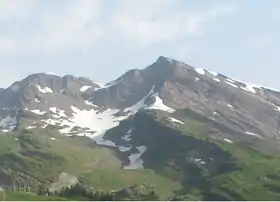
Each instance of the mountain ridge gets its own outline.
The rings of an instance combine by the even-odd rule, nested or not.
[[[10,87],[0,92],[0,117],[2,117],[2,126],[5,130],[5,118],[9,121],[16,122],[7,116],[10,113],[14,113],[14,109],[18,109],[24,114],[30,114],[30,111],[37,116],[47,116],[39,126],[44,128],[46,125],[55,125],[59,124],[60,129],[63,124],[73,125],[69,117],[76,113],[83,113],[86,119],[86,112],[89,112],[88,116],[96,115],[105,112],[110,114],[99,117],[98,119],[105,119],[109,118],[115,121],[124,119],[144,106],[148,107],[156,104],[162,107],[176,110],[184,108],[192,108],[197,112],[207,117],[213,117],[218,116],[219,120],[234,127],[238,126],[241,130],[247,130],[248,133],[270,136],[278,138],[278,112],[280,108],[280,93],[260,87],[252,86],[231,79],[221,74],[206,70],[192,67],[179,61],[174,60],[166,57],[160,56],[154,63],[143,69],[132,69],[116,79],[102,86],[84,77],[75,77],[71,75],[59,76],[45,73],[33,74],[20,81],[15,82]],[[76,126],[86,128],[91,124],[85,124],[80,120],[75,120],[82,123]],[[262,116],[267,115],[266,119],[261,117],[257,119],[260,110],[262,110]],[[274,123],[270,121],[270,117],[274,117]],[[25,127],[32,128],[36,127],[31,125]],[[259,109],[253,106],[259,106]],[[56,117],[57,121],[52,117]],[[265,125],[261,123],[265,121]]]
[[[151,184],[161,199],[194,200],[234,200],[279,199],[280,175],[279,165],[280,131],[280,93],[260,87],[251,86],[214,72],[192,67],[181,62],[165,57],[160,57],[154,63],[143,69],[132,69],[109,83],[101,85],[82,77],[49,75],[44,73],[31,75],[0,92],[0,175],[4,181],[0,183],[0,187],[11,188],[14,181],[21,180],[35,192],[39,193],[38,186],[51,190],[66,186],[73,179],[77,182],[112,193],[134,185],[145,183]],[[66,176],[66,180],[59,184],[60,175]]]

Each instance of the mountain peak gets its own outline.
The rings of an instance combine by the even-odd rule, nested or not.
[[[172,64],[175,60],[174,59],[163,56],[159,56],[159,57],[156,62],[157,63],[166,63],[167,62]]]

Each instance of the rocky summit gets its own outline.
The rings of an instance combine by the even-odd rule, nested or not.
[[[104,85],[98,84],[88,79],[69,75],[61,77],[56,75],[41,73],[31,75],[5,89],[0,89],[0,127],[3,146],[0,142],[0,186],[10,187],[17,176],[28,186],[36,184],[42,185],[48,183],[54,189],[53,180],[64,172],[65,176],[72,174],[76,180],[96,187],[122,190],[134,184],[148,182],[154,186],[161,199],[192,200],[251,200],[260,199],[254,190],[260,190],[268,193],[263,198],[277,200],[280,196],[276,184],[280,171],[274,167],[279,162],[278,155],[280,143],[280,92],[265,87],[243,83],[218,73],[193,67],[178,61],[161,56],[151,65],[143,69],[132,69],[115,80]],[[42,167],[50,176],[42,176]],[[113,178],[123,183],[112,182]],[[107,174],[112,172],[114,176]]]
[[[43,73],[31,75],[21,81],[16,82],[6,89],[1,90],[0,99],[1,130],[4,132],[22,129],[45,128],[49,126],[57,128],[60,132],[68,135],[75,134],[96,136],[118,125],[120,121],[126,119],[131,115],[136,113],[141,109],[151,109],[167,111],[171,114],[178,110],[187,108],[215,122],[242,133],[260,138],[279,138],[280,108],[280,92],[254,85],[249,85],[229,78],[221,74],[201,69],[194,68],[181,62],[160,56],[156,62],[142,70],[134,69],[127,72],[115,80],[105,85],[101,86],[85,78],[80,78],[68,75],[63,77]]]

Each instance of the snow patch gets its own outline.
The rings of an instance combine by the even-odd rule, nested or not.
[[[13,130],[4,129],[1,131],[6,133],[7,132],[11,132]]]
[[[219,83],[220,81],[220,79],[216,78],[212,78],[213,80]]]
[[[162,99],[158,96],[158,93],[155,93],[154,95],[154,87],[156,86],[153,86],[148,94],[139,101],[134,105],[131,107],[124,109],[124,112],[128,112],[135,113],[141,109],[143,108],[148,109],[152,109],[166,111],[172,113],[175,111],[175,110],[171,108],[164,104]],[[152,95],[153,95],[155,99],[155,101],[152,105],[148,106],[145,104],[145,100]]]
[[[36,128],[36,126],[27,126],[26,129],[29,130]]]
[[[175,123],[185,124],[185,123],[179,120],[172,117],[169,117],[169,120]]]
[[[196,77],[195,80],[195,81],[199,81],[200,79]]]
[[[89,88],[92,88],[92,86],[85,86],[81,87],[80,91],[83,92],[87,91]]]
[[[255,88],[257,88],[253,85],[248,85],[248,84],[244,87],[242,87],[240,88],[244,90],[255,94],[256,92]]]
[[[127,142],[131,141],[131,135],[126,135],[121,138],[121,139]]]
[[[37,90],[38,88],[39,92],[44,93],[53,93],[53,90],[50,88],[46,86],[47,87],[43,87],[39,85],[37,85]]]
[[[251,136],[255,136],[259,138],[263,139],[263,137],[257,134],[250,132],[247,131],[246,134]]]
[[[129,147],[121,146],[118,147],[119,151],[122,152],[126,152],[130,150],[131,150],[132,146],[131,144]]]
[[[105,134],[105,131],[103,134],[93,137],[93,139],[96,143],[97,144],[101,146],[117,147],[118,147],[113,141],[109,140],[107,140],[103,139],[103,138]]]
[[[57,140],[57,138],[56,138],[55,138],[52,137],[48,139],[52,140]]]
[[[230,108],[234,108],[232,105],[228,104],[227,106]]]
[[[235,83],[235,81],[231,79],[228,78],[225,80],[231,83]]]
[[[195,71],[199,74],[204,75],[205,74],[205,70],[200,68],[195,68]]]
[[[230,140],[225,138],[224,141],[229,142],[227,143],[232,143],[234,142]]]
[[[130,128],[127,133],[128,134],[132,134],[134,129],[132,128]]]
[[[233,87],[238,88],[240,88],[238,86],[230,82],[226,81],[227,84]]]
[[[199,158],[196,158],[195,161],[198,162],[203,165],[207,163],[206,162]]]
[[[130,162],[128,166],[124,166],[124,169],[132,170],[135,169],[141,169],[143,168],[143,164],[144,162],[141,158],[141,157],[147,149],[147,147],[143,145],[141,146],[136,147],[138,151],[138,153],[132,154],[128,157]]]
[[[1,120],[0,123],[0,128],[3,128],[3,130],[1,131],[5,132],[9,132],[13,131],[16,127],[17,125],[17,121],[16,117],[11,117],[9,114],[8,116]]]
[[[44,74],[50,75],[57,76],[61,77],[59,75],[53,72],[47,72]]]
[[[40,100],[37,98],[35,98],[35,102],[38,103],[40,103]]]
[[[164,104],[162,99],[157,95],[155,95],[155,102],[150,106],[146,108],[150,109],[159,110],[166,111],[170,113],[176,112],[175,111],[175,110],[171,108]]]
[[[105,85],[101,84],[97,84],[101,87],[95,88],[95,91],[103,89],[109,88],[117,84],[119,81],[115,80],[110,82],[105,84]]]
[[[54,113],[56,113],[57,109],[56,107],[50,107],[49,110]]]
[[[52,117],[59,119],[59,118],[64,117],[68,117],[65,113],[65,111],[63,110],[61,110],[55,107],[50,107],[49,110],[53,113],[55,114],[52,114]]]
[[[154,84],[153,86],[149,92],[148,94],[135,104],[132,106],[128,108],[124,109],[124,112],[130,112],[135,113],[141,109],[141,108],[146,107],[145,102],[146,98],[153,94],[154,92],[154,86],[155,88]]]
[[[218,76],[219,74],[217,72],[211,71],[207,71],[214,76]]]
[[[97,107],[99,106],[93,104],[91,101],[87,100],[86,99],[85,104],[86,104],[90,106]]]
[[[30,110],[31,112],[39,115],[43,115],[47,112],[41,111],[38,109],[33,109],[35,110]]]
[[[278,106],[276,106],[275,109],[276,111],[280,112],[280,107]]]

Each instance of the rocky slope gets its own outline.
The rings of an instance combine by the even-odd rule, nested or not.
[[[55,127],[65,134],[83,134],[95,136],[117,125],[119,121],[125,119],[142,108],[157,109],[173,112],[179,109],[189,108],[202,115],[226,126],[234,130],[263,138],[279,139],[280,92],[260,87],[245,84],[231,79],[219,74],[201,69],[197,69],[180,62],[164,57],[160,57],[155,63],[142,70],[130,70],[122,76],[104,86],[100,86],[87,79],[70,76],[59,77],[54,75],[40,74],[34,74],[21,81],[15,83],[8,88],[0,92],[0,114],[2,131],[12,131],[18,128],[32,129],[38,127],[45,128],[49,126]]]
[[[31,184],[44,182],[63,172],[76,175],[83,181],[99,188],[119,189],[137,181],[142,183],[145,178],[154,185],[161,196],[167,197],[164,193],[170,194],[179,191],[176,196],[185,197],[199,196],[198,199],[213,200],[238,199],[258,199],[251,192],[257,190],[271,193],[264,196],[274,199],[278,197],[274,189],[278,181],[270,182],[267,176],[280,176],[280,171],[273,168],[279,161],[280,92],[259,86],[246,84],[217,73],[192,67],[181,62],[160,56],[155,63],[141,70],[133,69],[106,85],[97,84],[87,79],[68,76],[61,77],[48,74],[35,74],[15,83],[8,88],[0,91],[0,138],[6,138],[8,146],[0,146],[0,158],[4,160],[1,165],[0,173],[10,184],[15,173],[21,173],[24,179]],[[77,135],[90,137],[93,141],[86,141],[86,146],[78,141],[70,146],[71,150],[81,151],[82,156],[58,148],[67,148],[68,141]],[[51,170],[49,178],[31,168],[26,173],[21,165],[28,165],[43,167],[46,172]],[[242,190],[230,184],[236,172],[242,181],[234,181]],[[91,169],[96,169],[96,164],[103,180],[91,173]],[[82,170],[74,167],[76,160],[69,158],[72,154],[77,158]],[[57,162],[48,158],[53,155],[59,156]],[[120,182],[126,182],[126,184],[113,183],[110,176]],[[46,144],[44,139],[37,138],[56,138]],[[128,171],[134,170],[136,178],[131,177]],[[57,170],[53,168],[59,165],[66,165]],[[167,184],[175,186],[177,190],[172,190]],[[56,139],[65,138],[66,144]],[[103,150],[110,151],[110,155],[104,154]],[[54,131],[58,132],[59,136],[53,137]],[[48,137],[43,136],[42,133],[49,133]],[[67,165],[72,165],[75,169],[68,168]],[[105,163],[100,166],[96,161]],[[107,173],[115,173],[114,177]],[[157,183],[162,181],[163,187]],[[90,156],[84,155],[90,151]],[[148,174],[140,172],[147,170]],[[256,185],[246,187],[252,183]],[[43,150],[44,154],[37,152]],[[200,190],[199,194],[194,190]],[[91,147],[96,148],[95,152]]]

